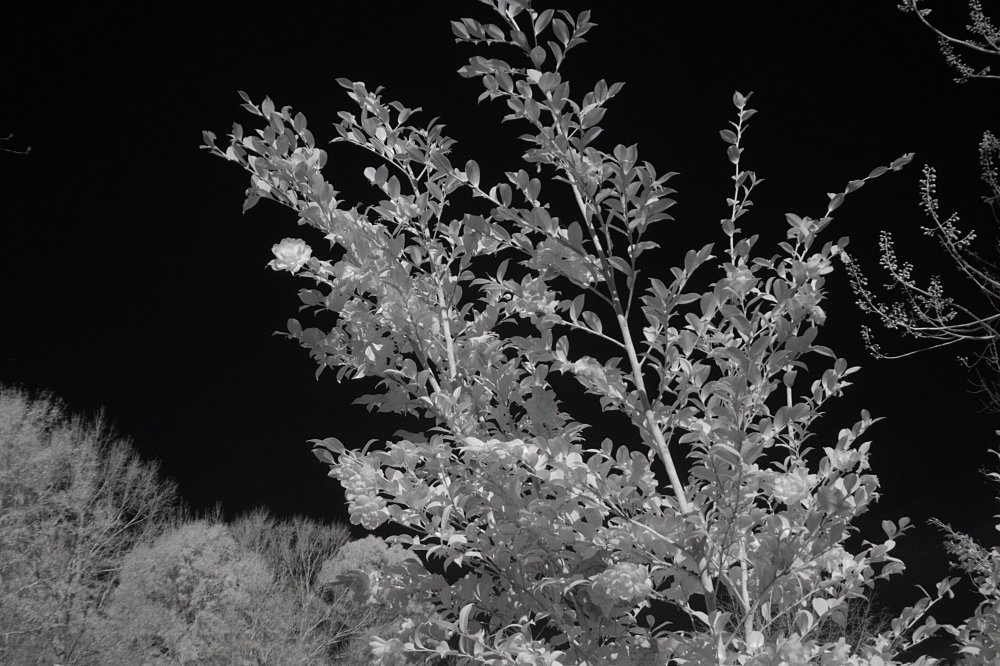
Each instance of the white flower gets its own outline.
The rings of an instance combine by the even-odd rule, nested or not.
[[[609,598],[632,602],[647,597],[652,591],[653,587],[647,566],[630,563],[618,563],[593,578],[593,587],[598,593]]]
[[[841,580],[845,578],[849,572],[855,568],[856,564],[855,558],[841,546],[838,545],[827,552],[816,558],[815,563],[825,571],[830,573],[834,580]]]
[[[384,499],[378,496],[358,496],[349,505],[350,522],[354,524],[360,524],[367,529],[374,529],[380,526],[389,516]]]
[[[287,270],[294,274],[304,266],[311,258],[311,249],[302,239],[285,238],[278,244],[272,245],[272,251],[276,258],[267,264],[274,270]]]
[[[834,469],[845,470],[853,469],[856,464],[861,458],[861,453],[856,450],[842,450],[825,447],[824,450]]]
[[[366,465],[357,465],[348,471],[340,475],[340,480],[345,492],[345,496],[349,501],[359,496],[372,495],[376,495],[379,491],[377,478],[379,473],[374,469]]]
[[[809,496],[811,487],[815,479],[815,475],[811,475],[802,467],[793,472],[777,475],[772,482],[772,494],[774,498],[789,506],[800,503]]]

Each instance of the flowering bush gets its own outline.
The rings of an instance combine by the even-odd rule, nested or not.
[[[408,125],[414,111],[357,81],[338,80],[360,112],[340,114],[337,140],[365,148],[382,163],[363,172],[382,200],[365,207],[345,205],[320,171],[326,160],[301,114],[244,96],[245,108],[267,124],[251,135],[235,124],[224,149],[206,132],[206,148],[251,172],[246,208],[263,196],[288,206],[331,242],[337,261],[318,260],[297,238],[282,241],[273,264],[316,282],[299,293],[304,306],[337,314],[329,330],[288,322],[288,336],[307,348],[322,370],[336,367],[338,378],[379,377],[379,392],[360,399],[369,409],[431,419],[437,424],[423,436],[401,434],[381,448],[348,449],[335,437],[316,441],[315,452],[345,488],[352,522],[372,529],[391,521],[406,531],[393,540],[418,556],[389,567],[381,583],[399,608],[414,598],[431,601],[431,613],[414,612],[395,635],[372,639],[375,662],[388,663],[402,654],[458,657],[462,663],[584,664],[657,662],[737,664],[886,664],[940,628],[926,612],[957,580],[948,579],[897,618],[890,628],[855,645],[818,638],[823,621],[846,622],[846,606],[904,567],[890,552],[909,521],[883,521],[886,539],[847,548],[853,522],[879,495],[862,436],[875,420],[867,413],[817,450],[810,434],[827,401],[840,395],[857,369],[815,341],[824,322],[824,278],[848,240],[818,242],[848,193],[911,160],[908,154],[831,194],[821,218],[786,214],[786,240],[763,252],[740,226],[759,178],[743,166],[743,137],[753,113],[748,95],[733,95],[738,118],[720,133],[735,173],[719,251],[711,245],[687,251],[680,265],[658,277],[645,274],[660,246],[649,231],[670,219],[672,173],[659,175],[634,146],[595,147],[605,109],[622,85],[602,82],[576,99],[558,69],[591,28],[589,13],[536,12],[526,0],[487,0],[501,20],[498,26],[468,18],[452,23],[459,42],[511,45],[525,60],[523,67],[475,55],[460,73],[483,80],[484,98],[504,100],[511,119],[528,124],[526,161],[569,188],[577,207],[558,218],[541,198],[542,182],[524,170],[506,172],[506,182],[487,183],[474,159],[457,168],[442,125]],[[587,425],[566,411],[567,381],[631,423],[632,430],[597,444],[583,437]],[[484,207],[454,219],[448,207],[460,190]],[[445,576],[428,571],[429,560],[440,560]],[[656,625],[653,604],[671,618]]]

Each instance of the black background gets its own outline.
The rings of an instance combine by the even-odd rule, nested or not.
[[[500,125],[503,103],[475,103],[482,85],[454,73],[476,50],[454,43],[447,19],[470,16],[489,21],[489,10],[478,2],[398,2],[274,4],[270,10],[105,13],[92,8],[78,15],[20,11],[6,20],[0,134],[16,133],[10,147],[32,146],[30,156],[0,154],[4,248],[0,280],[4,317],[0,361],[0,383],[54,391],[73,412],[92,415],[101,407],[144,456],[157,459],[196,509],[220,502],[228,515],[262,504],[278,513],[344,519],[343,497],[305,441],[334,435],[351,445],[390,435],[399,424],[349,405],[360,388],[336,383],[331,372],[315,381],[313,361],[293,342],[271,335],[298,311],[297,290],[307,282],[266,269],[273,244],[290,235],[317,242],[289,211],[266,202],[241,216],[246,177],[241,170],[198,149],[203,128],[224,136],[233,121],[256,127],[239,105],[237,89],[305,112],[319,144],[333,138],[337,111],[352,108],[334,78],[345,77],[387,87],[385,97],[426,109],[419,122],[439,115],[458,143],[452,162],[478,159],[487,182],[519,167],[521,126]],[[848,198],[826,235],[852,237],[851,252],[871,271],[876,271],[878,229],[890,229],[922,277],[941,271],[957,296],[967,292],[919,227],[918,180],[922,163],[938,166],[942,208],[981,230],[981,247],[989,253],[994,234],[982,196],[976,149],[983,130],[998,130],[1000,85],[981,82],[956,85],[929,32],[889,2],[674,2],[652,15],[644,2],[567,2],[570,10],[593,9],[590,43],[572,52],[563,71],[579,97],[600,78],[628,83],[606,115],[600,148],[636,142],[659,172],[676,171],[677,206],[664,243],[664,268],[679,263],[685,250],[718,239],[732,172],[717,132],[733,119],[732,92],[754,92],[743,165],[764,178],[744,227],[771,241],[783,235],[785,211],[820,217],[830,192],[909,151],[917,152],[916,162],[900,173],[884,176]],[[824,418],[827,437],[854,423],[862,407],[886,419],[869,431],[884,496],[862,524],[878,540],[880,520],[909,514],[919,525],[898,551],[911,568],[905,579],[882,592],[893,602],[913,600],[913,584],[932,585],[948,572],[935,530],[922,522],[931,514],[994,545],[992,490],[977,469],[989,464],[998,418],[982,412],[956,362],[957,347],[898,361],[875,361],[866,354],[858,333],[863,320],[841,270],[828,281],[828,323],[818,339],[864,369]],[[340,145],[329,147],[328,179],[360,197],[361,151]],[[941,24],[960,32],[966,17],[937,11]],[[883,333],[883,347],[903,351],[905,343]]]

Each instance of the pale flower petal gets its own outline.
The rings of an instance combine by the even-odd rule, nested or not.
[[[294,274],[304,266],[311,259],[311,249],[302,239],[285,238],[279,243],[272,246],[272,251],[276,258],[267,265],[274,270],[287,270]]]

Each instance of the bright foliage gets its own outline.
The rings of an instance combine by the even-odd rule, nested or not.
[[[288,206],[329,241],[335,260],[318,259],[305,241],[285,238],[270,265],[316,282],[299,293],[304,306],[336,315],[330,328],[304,328],[292,318],[287,330],[324,369],[337,368],[337,378],[379,377],[379,393],[360,399],[369,409],[431,419],[436,425],[423,436],[408,435],[354,452],[334,438],[316,442],[316,453],[345,488],[352,522],[373,529],[389,521],[406,529],[394,540],[425,561],[441,560],[446,575],[433,574],[420,560],[404,560],[385,577],[389,595],[401,607],[413,597],[433,600],[435,609],[371,644],[379,664],[404,655],[457,656],[465,663],[598,664],[604,663],[785,664],[887,664],[940,628],[924,614],[958,579],[948,579],[893,622],[893,627],[854,646],[819,633],[824,619],[845,623],[847,604],[904,567],[890,552],[909,521],[883,522],[887,538],[848,549],[853,522],[877,497],[878,481],[868,468],[867,413],[831,441],[817,442],[810,434],[827,401],[841,394],[855,368],[815,341],[824,322],[824,280],[848,240],[818,241],[847,194],[911,160],[908,154],[831,194],[821,218],[786,214],[786,240],[765,251],[741,227],[758,176],[742,167],[743,135],[754,112],[744,94],[733,95],[738,119],[720,133],[735,172],[719,251],[710,245],[686,252],[679,266],[647,276],[646,270],[674,257],[660,249],[674,190],[634,146],[596,147],[605,106],[622,87],[601,81],[581,98],[573,98],[559,67],[590,29],[589,13],[535,12],[525,0],[486,0],[500,18],[499,26],[465,18],[452,24],[459,42],[511,45],[526,60],[521,66],[475,55],[460,74],[483,79],[483,99],[501,99],[511,112],[503,119],[527,124],[525,160],[567,187],[577,207],[559,216],[541,197],[542,182],[524,170],[506,172],[506,182],[489,183],[474,159],[457,168],[442,124],[410,125],[412,110],[355,81],[338,80],[360,111],[339,113],[338,140],[366,148],[381,164],[363,171],[382,199],[370,206],[345,205],[321,171],[326,159],[301,114],[244,96],[244,107],[265,124],[252,134],[235,125],[224,149],[206,132],[207,148],[252,173],[245,209],[263,196]],[[612,441],[588,442],[584,424],[559,397],[586,392],[633,427]],[[463,194],[484,210],[455,217],[452,208]]]

